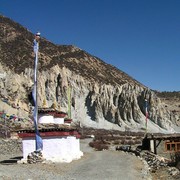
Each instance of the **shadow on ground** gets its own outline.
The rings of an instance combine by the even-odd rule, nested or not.
[[[6,160],[0,161],[0,164],[5,165],[11,165],[17,163],[17,161],[21,160],[23,157],[21,156],[16,156],[18,157],[14,157]]]

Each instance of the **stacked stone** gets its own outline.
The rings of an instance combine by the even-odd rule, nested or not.
[[[126,152],[131,153],[137,156],[140,156],[141,151],[142,150],[137,148],[130,146],[132,145],[121,145],[123,146],[118,146],[116,147],[116,151],[122,151]]]
[[[167,161],[163,158],[156,155],[147,151],[148,152],[145,152],[142,156],[147,162],[149,166],[151,172],[156,172],[156,169],[157,171],[160,167],[164,167],[168,166],[168,161]]]
[[[177,179],[179,177],[180,179],[180,172],[177,168],[173,167],[169,167],[168,169],[168,173],[172,176],[175,176],[173,177],[177,176]]]
[[[29,152],[27,159],[27,163],[31,164],[36,163],[40,163],[44,161],[46,159],[44,159],[41,151],[35,151],[30,153]]]
[[[131,146],[129,145],[121,145],[123,146],[118,146],[116,147],[116,151],[119,151],[130,152],[131,148]]]

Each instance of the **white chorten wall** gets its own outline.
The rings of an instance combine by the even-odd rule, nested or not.
[[[39,114],[38,117],[38,121],[41,125],[42,123],[46,124],[50,123],[57,124],[64,124],[64,118],[55,117],[51,115],[45,114]]]
[[[38,117],[38,122],[41,123],[46,123],[44,124],[49,123],[47,124],[51,123],[54,123],[54,117],[51,115],[45,115],[39,114]]]
[[[65,136],[63,137],[44,137],[42,138],[43,142],[43,150],[42,152],[43,156],[46,160],[50,160],[53,162],[70,162],[73,160],[75,160],[81,158],[82,155],[83,157],[83,152],[80,151],[80,144],[79,139],[73,136]],[[23,159],[27,159],[28,154],[35,151],[35,139],[33,138],[23,138],[22,142],[23,146]]]

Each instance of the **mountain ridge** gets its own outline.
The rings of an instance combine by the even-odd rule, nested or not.
[[[118,71],[121,72],[122,77],[129,80],[131,79],[138,84],[142,84],[128,75],[124,72],[111,65],[106,63],[100,59],[96,57],[91,55],[85,51],[81,49],[71,45],[55,45],[49,41],[42,37],[40,44],[39,66],[39,70],[44,69],[48,69],[57,64],[62,67],[64,66],[69,68],[77,73],[81,73],[88,78],[90,74],[92,79],[95,76],[104,81],[110,79],[109,83],[116,83],[116,82],[120,83],[116,76]],[[0,38],[4,41],[1,45],[1,49],[2,53],[1,55],[4,62],[9,68],[14,69],[15,72],[20,73],[27,67],[33,68],[33,59],[34,59],[32,51],[32,43],[30,39],[33,41],[34,35],[25,28],[21,27],[20,24],[13,22],[8,18],[1,16],[1,31]],[[7,29],[11,25],[15,29],[16,27],[16,31],[7,32],[5,31],[6,37],[7,35],[7,40],[3,39],[2,28]],[[95,67],[91,67],[95,61],[102,68]],[[8,54],[6,51],[11,48],[11,53],[9,53],[10,56],[3,56],[3,54]],[[2,25],[4,20],[6,27]],[[77,68],[81,69],[81,72],[78,72]],[[89,71],[87,76],[85,69]],[[31,60],[27,61],[24,61],[25,58]],[[16,58],[17,62],[12,60]],[[101,74],[103,69],[105,73]],[[73,60],[74,57],[77,60]],[[101,69],[101,72],[98,70]],[[51,61],[48,60],[51,59]],[[61,63],[58,62],[61,61]]]
[[[147,99],[149,106],[149,128],[156,131],[167,130],[172,132],[180,126],[179,123],[180,118],[179,111],[175,114],[167,108],[165,104],[158,98],[156,93],[133,78],[124,72],[94,56],[79,48],[71,45],[56,45],[44,38],[40,38],[39,65],[38,72],[39,76],[38,97],[39,106],[43,106],[44,102],[49,107],[55,104],[62,109],[67,109],[68,100],[67,96],[68,92],[67,87],[71,84],[72,98],[72,118],[86,126],[92,126],[102,128],[120,128],[125,130],[126,128],[137,129],[144,129],[145,117],[144,101]],[[33,84],[33,70],[34,62],[33,43],[34,35],[24,27],[3,16],[0,16],[0,48],[1,52],[0,57],[0,73],[6,73],[0,84],[0,95],[12,99],[13,103],[30,112],[30,103],[28,99],[28,94],[32,88]]]

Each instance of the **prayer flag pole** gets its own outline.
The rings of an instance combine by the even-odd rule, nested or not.
[[[145,109],[146,121],[146,133],[147,131],[147,126],[148,114],[148,103],[146,98],[145,101]]]
[[[71,87],[69,83],[68,82],[68,87],[67,92],[68,90],[67,94],[68,98],[68,118],[71,118]]]
[[[41,151],[43,147],[42,138],[40,136],[38,129],[38,108],[37,93],[37,89],[38,85],[37,80],[38,62],[38,56],[39,44],[40,36],[40,32],[37,32],[35,36],[35,38],[33,42],[34,44],[33,46],[35,55],[35,59],[34,76],[34,82],[33,97],[34,103],[35,105],[33,114],[35,130],[35,135],[36,147],[36,151]]]

